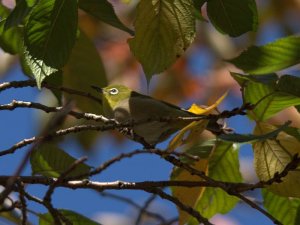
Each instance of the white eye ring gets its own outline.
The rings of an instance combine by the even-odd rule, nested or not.
[[[111,88],[109,91],[109,92],[111,95],[115,95],[119,93],[119,90],[116,88]]]

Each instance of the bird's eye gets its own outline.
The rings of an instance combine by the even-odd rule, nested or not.
[[[116,88],[111,88],[109,91],[110,94],[115,95],[119,93],[118,89]]]

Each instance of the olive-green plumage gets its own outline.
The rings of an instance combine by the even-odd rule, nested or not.
[[[153,118],[172,118],[193,116],[194,114],[176,106],[136,92],[122,85],[111,85],[104,88],[96,88],[97,90],[102,92],[103,108],[105,116],[116,119],[118,122],[139,121],[143,121],[152,120],[148,122],[139,124],[133,126],[133,129],[130,134],[127,131],[127,135],[134,139],[133,136],[140,137],[135,140],[140,142],[147,147],[152,146],[167,139],[170,135],[186,126],[190,122],[184,121],[153,121]]]

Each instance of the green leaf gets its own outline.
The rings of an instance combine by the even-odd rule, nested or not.
[[[77,25],[77,0],[63,0],[59,1],[49,0],[41,0],[33,9],[30,14],[28,21],[25,27],[25,34],[24,38],[25,44],[30,55],[36,60],[42,60],[46,66],[58,69],[65,65],[68,59],[76,39]],[[38,82],[41,82],[44,77],[40,77]]]
[[[82,32],[81,32],[72,51],[69,61],[64,69],[63,86],[88,92],[100,98],[99,93],[90,87],[92,85],[96,85],[100,87],[107,86],[106,73],[102,61],[96,48],[90,39]],[[76,105],[81,111],[99,114],[103,111],[101,105],[92,100],[88,100],[84,97],[76,95],[70,95],[64,92],[64,96],[68,99],[75,101]]]
[[[267,181],[272,178],[273,178],[275,174],[283,171],[288,163],[291,161],[295,154],[300,154],[300,143],[295,137],[291,136],[284,132],[281,132],[277,135],[276,140],[272,139],[268,139],[263,141],[253,143],[254,159],[254,165],[258,178],[263,181]],[[299,168],[289,172],[286,176],[281,179],[283,181],[280,183],[274,183],[266,188],[272,192],[282,196],[291,197],[300,197],[300,191],[299,187],[300,183],[300,173]],[[268,133],[276,130],[276,127],[266,123],[258,123],[254,131],[254,135],[260,135]]]
[[[235,133],[231,134],[222,134],[217,137],[220,138],[222,140],[235,143],[243,143],[248,142],[263,141],[263,140],[275,138],[278,134],[279,132],[284,131],[286,130],[291,123],[291,121],[288,121],[277,129],[268,133],[262,135],[244,134],[239,134]]]
[[[4,29],[6,21],[6,19],[9,15],[10,13],[9,9],[4,6],[0,3],[0,19],[1,17],[0,24],[0,47],[6,52],[12,54],[16,54],[20,52],[21,52],[22,44],[23,40],[22,39],[22,29],[20,28],[13,28],[6,30]]]
[[[236,37],[248,31],[256,31],[258,23],[257,9],[256,5],[255,0],[208,0],[207,3],[207,13],[210,20],[214,26],[219,32],[227,34],[233,37]]]
[[[195,29],[194,6],[193,0],[159,0],[153,1],[145,0],[141,0],[137,7],[135,26],[136,30],[136,34],[134,38],[129,40],[130,49],[140,62],[148,79],[154,74],[162,72],[172,65],[184,52],[194,40],[195,36]]]
[[[245,75],[237,73],[231,72],[231,76],[238,82],[241,87],[246,86],[246,83],[249,81],[257,82],[268,85],[276,85],[274,84],[278,81],[278,77],[275,73],[262,75]]]
[[[59,212],[69,220],[74,225],[101,225],[101,224],[89,219],[89,218],[86,217],[73,211],[69,210],[60,209]],[[39,220],[39,225],[53,225],[54,223],[54,221],[50,213],[48,213],[40,215]]]
[[[299,141],[300,141],[300,128],[291,127],[287,127],[289,128],[285,129],[285,132],[290,135],[294,137]]]
[[[90,85],[95,85],[101,87],[107,86],[106,73],[103,65],[102,60],[95,46],[89,38],[82,32],[81,32],[79,37],[72,51],[69,61],[64,69],[63,86],[72,88],[78,90],[84,91],[92,94],[101,98],[98,92],[91,88]],[[102,105],[92,100],[88,100],[87,98],[76,95],[71,95],[63,92],[64,97],[75,102],[77,108],[78,108],[83,112],[88,112],[92,113],[101,114],[102,112]],[[90,149],[98,138],[100,134],[96,132],[91,131],[76,133],[76,138],[82,146],[86,149]],[[81,124],[81,122],[77,121],[75,125]],[[90,122],[84,121],[85,124]]]
[[[258,47],[254,45],[243,52],[237,57],[228,61],[232,63],[237,67],[241,69],[245,72],[253,74],[265,74],[270,73],[281,70],[296,64],[300,63],[300,37],[296,36],[291,36],[282,38],[275,41],[266,45]]]
[[[106,0],[100,0],[102,1],[96,0],[79,0],[79,7],[91,15],[104,22],[124,31],[132,35],[134,35],[134,31],[133,31],[124,25],[119,19],[115,13],[114,9],[111,3]]]
[[[67,171],[70,167],[76,160],[76,159],[72,157],[54,144],[47,143],[40,146],[32,152],[30,159],[31,166],[33,175],[37,174],[42,175],[48,177],[59,177],[63,172]],[[89,172],[91,167],[85,164],[81,163],[73,170],[66,177],[70,177],[79,175],[84,174]]]
[[[5,30],[12,27],[16,26],[22,23],[23,19],[27,16],[31,9],[27,4],[27,1],[23,0],[19,1],[18,1],[15,7],[7,18],[5,24],[4,28]]]
[[[209,165],[208,176],[217,180],[231,182],[242,182],[242,176],[239,170],[238,145],[226,142],[216,141],[216,146],[209,160]],[[213,216],[218,213],[224,214],[228,212],[235,206],[238,201],[236,197],[231,196],[222,190],[218,188],[206,188],[203,194],[198,200],[196,204],[196,208],[203,217],[209,218]],[[195,224],[192,221],[188,224]]]
[[[300,223],[300,200],[295,198],[288,198],[279,196],[272,193],[264,189],[263,191],[262,189],[263,201],[264,207],[266,208],[268,212],[281,222],[282,224],[295,225],[299,225]]]
[[[23,67],[24,71],[27,75],[31,76],[33,75],[37,83],[37,86],[40,90],[42,81],[48,76],[54,73],[58,72],[58,69],[47,66],[43,60],[40,60],[30,55],[30,53],[26,50],[25,49],[23,58],[24,56]]]
[[[283,92],[287,93],[291,95],[293,95],[297,97],[300,97],[300,78],[295,76],[288,75],[284,75],[282,76],[281,76],[276,87],[277,90]]]
[[[283,84],[280,85],[281,87],[278,86],[279,83],[282,83],[280,78],[277,84],[271,84],[267,85],[260,82],[247,82],[243,91],[244,92],[243,97],[244,95],[244,103],[250,103],[255,105],[255,108],[249,113],[250,117],[254,118],[254,119],[259,121],[263,121],[271,117],[275,114],[279,112],[288,107],[300,104],[300,97],[295,96],[290,94],[292,90],[287,90],[288,88],[285,89]]]

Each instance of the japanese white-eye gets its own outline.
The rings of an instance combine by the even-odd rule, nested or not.
[[[192,121],[174,120],[159,120],[159,118],[169,118],[188,117],[195,116],[195,114],[171,104],[136,92],[125,86],[121,85],[111,85],[103,88],[92,86],[95,89],[102,94],[102,99],[104,115],[109,118],[111,118],[121,123],[133,121],[133,126],[132,129],[120,129],[121,132],[130,138],[143,144],[145,148],[150,148],[167,139],[171,135],[187,125]],[[223,125],[211,120],[206,128],[214,133],[220,133]],[[141,123],[134,124],[136,122],[140,122],[144,121]]]

